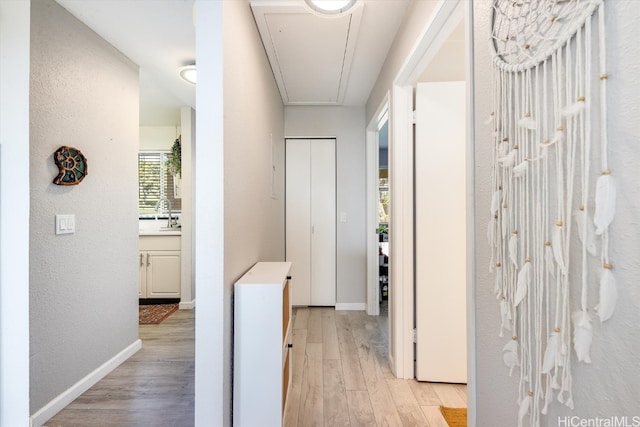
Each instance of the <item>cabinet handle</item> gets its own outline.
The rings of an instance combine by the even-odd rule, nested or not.
[[[140,266],[143,266],[144,265],[144,261],[143,260],[144,254],[140,253],[139,255],[140,259]]]
[[[146,254],[147,263],[146,263],[148,267],[150,264],[150,255],[148,254]]]

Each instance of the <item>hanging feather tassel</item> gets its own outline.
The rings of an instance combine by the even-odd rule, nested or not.
[[[518,427],[520,427],[523,425],[523,421],[525,416],[529,411],[531,400],[532,392],[530,392],[521,400],[518,415]]]
[[[502,239],[506,239],[506,237],[508,233],[508,223],[507,219],[508,217],[508,213],[507,209],[503,207],[502,211],[501,230]]]
[[[500,190],[495,190],[492,196],[491,203],[490,212],[492,216],[496,216],[498,212],[498,210],[500,206]]]
[[[520,177],[524,176],[528,169],[528,159],[526,159],[513,168],[513,176],[516,177]]]
[[[588,220],[588,216],[581,206],[581,210],[575,212],[574,217],[576,221],[576,225],[578,230],[578,235],[580,240],[586,248],[589,254],[593,256],[597,256],[597,248],[595,236],[595,230],[594,226],[592,222]],[[584,232],[585,220],[586,221],[587,235],[585,239]]]
[[[494,288],[493,290],[494,294],[498,300],[501,300],[503,296],[502,293],[502,272],[501,265],[498,263],[496,266],[496,275],[494,284]]]
[[[519,364],[517,341],[513,339],[504,346],[503,351],[503,359],[506,366],[510,368],[509,375],[511,376],[515,367]]]
[[[530,130],[535,130],[537,126],[536,120],[531,117],[530,113],[525,113],[525,115],[518,121],[518,125],[523,128]]]
[[[544,405],[541,411],[542,415],[547,415],[548,411],[548,407],[551,402],[552,402],[553,398],[553,391],[552,387],[548,387],[545,393],[544,398]]]
[[[564,108],[561,113],[565,117],[570,117],[575,116],[581,113],[585,108],[585,96],[581,96],[577,98],[576,102]]]
[[[541,373],[545,374],[549,374],[554,367],[556,366],[556,362],[558,350],[558,334],[555,330],[549,337],[547,342],[547,346],[544,354],[542,368]]]
[[[512,320],[511,315],[509,310],[509,306],[505,298],[500,301],[501,321],[501,327],[499,337],[504,337],[504,331],[512,331]]]
[[[591,363],[589,354],[592,341],[592,331],[591,318],[589,314],[586,310],[578,310],[573,313],[572,318],[574,326],[574,335],[573,339],[574,347],[578,360],[587,363]]]
[[[509,249],[509,257],[512,263],[517,267],[517,251],[518,247],[517,230],[514,230],[511,237],[510,237],[508,245]]]
[[[487,238],[489,245],[491,248],[495,247],[495,236],[496,220],[497,219],[493,218],[489,221],[487,232]]]
[[[550,139],[550,144],[554,144],[561,143],[563,142],[565,137],[564,128],[563,126],[558,126],[551,140]]]
[[[551,242],[549,241],[545,241],[545,252],[544,257],[545,261],[545,265],[547,272],[551,274],[551,276],[555,278],[555,267],[553,251],[551,247]]]
[[[514,165],[515,161],[516,152],[517,151],[513,150],[507,154],[503,156],[498,158],[497,161],[504,167],[510,167]]]
[[[531,263],[529,259],[527,259],[524,265],[518,274],[517,279],[516,290],[514,298],[514,306],[518,306],[527,294],[530,285],[531,275]]]
[[[595,308],[601,322],[604,322],[610,318],[614,312],[617,299],[617,286],[615,278],[611,270],[611,264],[605,264],[603,268],[602,275],[600,282],[599,297],[599,303]]]
[[[555,261],[560,268],[563,273],[565,273],[565,268],[563,251],[562,236],[562,222],[558,221],[552,232],[552,239],[551,244]]]
[[[595,234],[601,235],[613,220],[615,214],[616,196],[616,190],[615,181],[608,171],[604,171],[602,175],[598,179],[596,184],[595,199],[595,204],[594,223],[596,227]]]

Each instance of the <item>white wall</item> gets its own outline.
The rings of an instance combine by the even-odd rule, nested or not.
[[[29,404],[29,230],[29,77],[30,1],[0,1],[0,245],[0,426],[28,426]]]
[[[140,126],[139,133],[139,150],[165,150],[170,151],[174,142],[180,134],[181,130],[181,126]]]
[[[337,233],[337,280],[336,307],[360,307],[363,311],[366,301],[366,245],[365,226],[366,222],[365,153],[365,132],[364,107],[314,107],[297,106],[285,108],[285,133],[287,137],[336,137]],[[346,221],[341,221],[346,215]]]
[[[31,205],[30,218],[30,366],[31,412],[36,411],[138,339],[137,312],[137,241],[138,70],[136,66],[52,0],[32,2],[31,13],[30,182]],[[71,187],[56,186],[51,182],[58,172],[51,155],[61,144],[78,147],[88,159],[88,175],[80,185]],[[54,235],[54,214],[75,214],[76,232],[70,235]]]
[[[233,283],[258,261],[284,261],[284,115],[282,102],[261,42],[248,1],[218,2],[199,1],[197,5],[197,62],[205,77],[198,80],[197,95],[196,194],[195,223],[198,239],[196,243],[196,283],[198,300],[196,339],[196,425],[231,425],[232,379]],[[271,140],[276,146],[276,198],[272,198],[272,157]]]
[[[637,356],[640,352],[640,330],[637,325],[640,289],[637,285],[640,274],[640,176],[637,166],[640,161],[640,151],[638,147],[640,131],[640,86],[636,83],[640,70],[640,57],[637,53],[637,42],[640,37],[640,8],[635,0],[605,1],[607,38],[609,138],[609,164],[617,180],[618,192],[616,217],[610,229],[610,253],[618,285],[618,300],[614,316],[603,325],[594,320],[594,338],[591,350],[592,363],[587,365],[573,361],[574,412],[557,403],[541,421],[542,426],[558,426],[558,416],[578,416],[584,418],[638,415],[638,397],[640,393],[640,372],[637,366]],[[476,112],[475,146],[477,207],[476,212],[477,247],[476,258],[476,280],[477,406],[477,426],[515,425],[517,418],[517,379],[509,376],[502,360],[503,339],[498,339],[499,311],[492,289],[494,279],[487,269],[490,253],[484,242],[490,202],[491,149],[488,144],[492,141],[491,129],[483,123],[492,110],[491,99],[491,59],[488,44],[491,1],[474,1]],[[590,306],[596,298],[594,289]]]

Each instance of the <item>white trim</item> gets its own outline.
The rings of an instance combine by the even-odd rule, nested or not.
[[[389,264],[390,282],[394,284],[393,291],[389,293],[389,313],[392,326],[389,346],[395,349],[394,363],[391,368],[396,377],[409,379],[414,377],[413,360],[414,294],[414,237],[413,214],[413,133],[411,116],[413,108],[413,86],[395,86],[393,92],[391,115],[393,122],[389,147],[390,218],[390,229],[394,236],[389,243]]]
[[[475,251],[476,251],[474,214],[476,210],[475,191],[475,148],[474,133],[475,129],[474,64],[474,49],[473,4],[466,7],[465,16],[465,55],[467,59],[465,67],[465,75],[467,86],[467,115],[466,119],[467,139],[467,163],[466,167],[467,179],[467,221],[466,225],[467,231],[467,248],[466,252],[467,262],[467,383],[467,425],[476,426],[476,323],[475,298]]]
[[[109,360],[87,375],[48,403],[30,417],[30,425],[34,427],[39,427],[41,426],[90,388],[115,369],[142,348],[142,341],[138,339],[117,354]]]
[[[190,301],[181,301],[179,304],[179,309],[182,310],[190,310],[195,308],[196,302],[195,304],[195,299],[194,299]]]
[[[389,94],[388,91],[367,128],[366,135],[366,226],[367,280],[367,298],[366,309],[368,315],[379,316],[379,275],[378,234],[372,231],[378,227],[378,203],[379,197],[378,193],[379,143],[379,131],[381,127],[388,118],[389,102]]]
[[[364,311],[366,308],[366,303],[336,303],[335,308],[336,311]]]

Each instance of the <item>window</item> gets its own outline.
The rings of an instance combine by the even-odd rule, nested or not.
[[[166,199],[170,200],[172,212],[181,212],[181,199],[175,197],[174,186],[174,176],[167,170],[166,163],[169,152],[140,152],[138,160],[139,166],[139,214],[155,214],[159,212],[166,212],[166,204],[164,204],[156,211],[156,207],[161,199]]]

